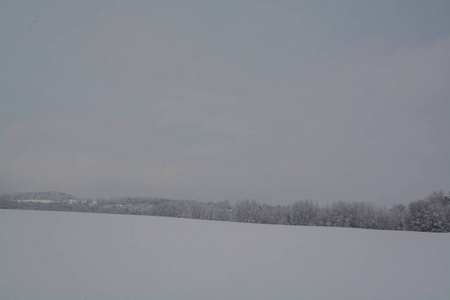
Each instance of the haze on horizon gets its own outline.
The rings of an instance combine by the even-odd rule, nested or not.
[[[196,1],[7,1],[0,2],[0,66],[0,193],[55,190],[89,198],[138,195],[206,201],[253,199],[267,204],[284,204],[309,198],[322,204],[337,201],[367,201],[379,205],[410,202],[424,197],[434,190],[450,190],[450,2],[445,0],[425,1]]]

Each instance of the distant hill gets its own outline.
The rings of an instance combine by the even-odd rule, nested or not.
[[[62,201],[74,199],[78,199],[74,196],[66,193],[54,191],[47,191],[43,192],[33,192],[15,193],[9,194],[10,200],[27,200],[36,199],[43,200]]]

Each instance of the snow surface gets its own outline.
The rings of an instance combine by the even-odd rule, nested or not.
[[[17,202],[25,202],[42,203],[50,203],[57,202],[53,200],[39,199],[30,199],[28,200],[17,200]]]
[[[336,228],[263,225],[140,216],[34,211],[0,210],[0,299],[239,299],[356,299],[360,300],[369,299],[450,299],[450,234],[383,231]]]

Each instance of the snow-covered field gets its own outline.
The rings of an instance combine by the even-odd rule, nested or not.
[[[46,204],[55,202],[54,200],[50,200],[38,199],[30,199],[28,200],[16,200],[19,202],[26,202],[41,203],[46,203]]]
[[[46,204],[56,202],[61,202],[59,201],[52,200],[40,199],[30,199],[26,200],[17,200],[17,202],[25,202],[40,203],[44,203]],[[69,200],[64,200],[64,202],[68,202],[66,203],[72,204],[81,200],[73,199],[67,199]]]
[[[450,234],[382,231],[337,228],[303,227],[216,222],[158,217],[55,212],[0,210],[0,299],[254,299],[359,299],[409,299],[450,299]]]

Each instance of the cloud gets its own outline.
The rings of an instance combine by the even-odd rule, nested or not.
[[[17,59],[28,59],[40,64],[23,63],[23,70],[17,70],[20,80],[8,78],[11,86],[6,93],[13,101],[4,105],[9,113],[2,118],[0,158],[0,174],[5,189],[60,189],[75,194],[102,196],[118,194],[143,194],[204,200],[254,198],[263,202],[280,203],[306,198],[327,202],[338,200],[365,200],[379,202],[410,201],[435,189],[445,188],[449,178],[448,149],[450,145],[449,102],[450,38],[440,31],[431,38],[395,39],[405,29],[411,37],[417,25],[397,21],[397,12],[390,12],[388,25],[379,27],[377,17],[361,5],[350,10],[350,21],[342,20],[349,3],[338,4],[339,14],[319,5],[289,8],[285,4],[243,5],[237,13],[232,8],[212,5],[207,7],[185,6],[183,10],[173,10],[165,5],[149,4],[152,8],[121,4],[103,9],[79,26],[68,26],[37,41],[32,55],[17,54]],[[349,27],[362,20],[368,14],[372,20],[361,28]],[[393,35],[389,30],[397,24],[401,27]],[[376,7],[379,12],[386,8],[384,4]]]

